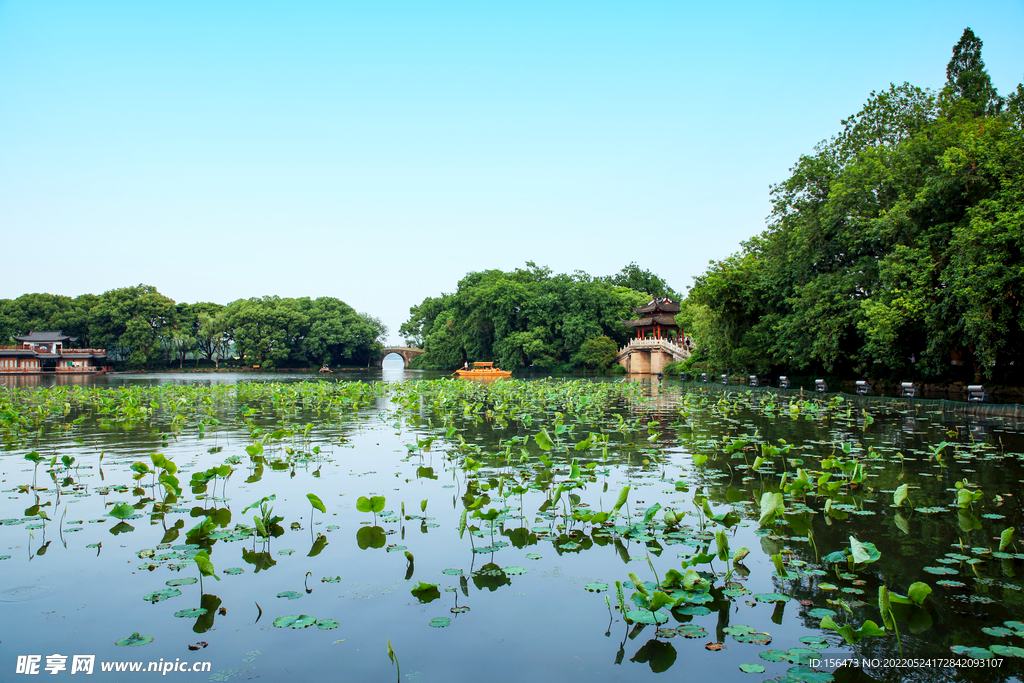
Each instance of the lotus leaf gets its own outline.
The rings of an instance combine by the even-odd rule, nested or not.
[[[290,615],[276,618],[273,623],[274,626],[280,628],[287,627],[296,629],[307,627],[316,623],[316,618],[306,615]]]
[[[181,591],[175,588],[169,588],[149,594],[143,597],[143,599],[153,603],[159,602],[167,599],[181,595]]]
[[[631,623],[658,624],[662,624],[668,621],[668,615],[662,612],[652,612],[648,610],[635,610],[631,611],[627,611],[625,615],[628,622]]]
[[[133,632],[131,635],[123,639],[115,641],[115,645],[120,646],[139,646],[147,644],[154,640],[154,636],[142,636],[137,632]]]

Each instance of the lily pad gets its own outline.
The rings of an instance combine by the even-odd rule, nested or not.
[[[194,577],[187,577],[185,578],[168,580],[165,585],[173,587],[176,586],[189,585],[197,583],[198,579]]]
[[[959,571],[945,567],[933,567],[929,566],[923,568],[923,571],[933,574],[938,575],[957,575]]]
[[[431,619],[429,623],[430,627],[441,628],[446,627],[450,625],[451,619],[447,617],[436,617]]]
[[[317,628],[323,630],[331,630],[336,628],[340,625],[338,621],[333,619],[320,619],[316,623]]]
[[[522,567],[518,566],[511,566],[503,568],[507,575],[521,575],[527,573],[528,570]]]
[[[137,632],[133,632],[131,635],[120,640],[115,641],[115,645],[120,646],[139,646],[147,644],[153,641],[154,637],[149,635],[143,636]]]
[[[761,645],[769,645],[772,641],[772,637],[770,634],[763,632],[751,632],[735,635],[734,634],[734,639],[743,643],[751,643]]]
[[[815,636],[805,636],[798,639],[802,642],[808,645],[813,646],[822,646],[827,644],[827,641],[823,638]]]
[[[175,588],[163,589],[165,590],[156,591],[150,594],[146,595],[143,599],[152,603],[158,602],[181,595],[181,591]]]
[[[280,598],[295,599],[302,597],[302,594],[295,591],[283,591],[285,592],[278,593],[276,597]]]
[[[704,628],[699,625],[690,623],[680,626],[676,629],[679,634],[685,638],[693,639],[707,637],[708,633]]]
[[[683,615],[696,616],[701,616],[709,614],[712,611],[708,607],[701,605],[687,605],[675,609],[675,611]]]
[[[753,595],[754,599],[759,602],[771,603],[782,602],[788,602],[791,598],[789,596],[778,593],[762,593]]]
[[[1016,634],[1013,630],[1002,627],[983,627],[981,632],[997,637],[1005,637]]]
[[[652,612],[648,610],[635,610],[631,611],[627,611],[625,616],[628,622],[634,623],[655,624],[661,624],[668,621],[668,615],[662,612]]]
[[[200,608],[185,609],[175,612],[173,616],[183,618],[193,618],[201,616],[207,613],[208,609]]]
[[[779,662],[786,660],[788,652],[785,650],[772,649],[761,652],[758,656],[766,661]]]
[[[600,592],[608,589],[608,584],[600,582],[593,582],[585,585],[585,590],[592,592]]]
[[[766,669],[764,666],[757,664],[742,664],[738,666],[740,670],[746,673],[764,673]]]
[[[274,626],[281,628],[287,627],[296,629],[307,627],[316,623],[316,618],[306,615],[289,615],[276,618],[273,623]]]
[[[997,655],[1009,657],[1024,658],[1024,648],[1014,646],[998,645],[990,645],[990,650]]]
[[[804,683],[830,683],[834,681],[834,677],[831,673],[815,670],[808,666],[802,665],[797,665],[787,670],[787,677],[792,680]]]
[[[229,568],[224,570],[223,573],[227,575],[239,575],[244,573],[244,569],[235,567],[236,568]]]
[[[994,656],[992,651],[986,648],[962,646],[963,645],[955,645],[950,647],[950,649],[954,654],[965,655],[977,659],[988,659]]]

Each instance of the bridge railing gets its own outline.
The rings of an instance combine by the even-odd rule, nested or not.
[[[620,348],[617,355],[621,355],[630,350],[637,349],[648,349],[659,348],[664,349],[675,355],[687,357],[690,355],[690,350],[687,346],[665,339],[632,339],[629,343]]]

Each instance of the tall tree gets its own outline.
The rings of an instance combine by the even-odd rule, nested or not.
[[[968,26],[964,31],[960,39],[953,48],[953,55],[946,68],[947,78],[945,93],[953,99],[973,104],[972,109],[976,115],[988,114],[993,115],[999,112],[1003,105],[1003,101],[992,84],[981,56],[983,43]]]
[[[94,343],[102,344],[115,355],[129,362],[132,366],[140,367],[157,359],[170,333],[177,321],[177,309],[173,300],[161,294],[153,286],[141,284],[137,286],[117,289],[105,292],[90,312],[90,337]]]

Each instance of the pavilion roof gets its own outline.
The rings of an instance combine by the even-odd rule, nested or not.
[[[625,320],[621,322],[630,327],[644,327],[656,324],[667,327],[677,327],[674,316],[668,315],[656,315],[633,320]]]
[[[658,311],[672,313],[677,313],[681,310],[679,303],[674,301],[667,297],[653,299],[642,307],[632,309],[637,313],[652,313]]]
[[[14,339],[21,342],[37,343],[70,342],[78,339],[64,334],[59,330],[57,331],[30,331],[29,335],[19,336],[14,336]]]

